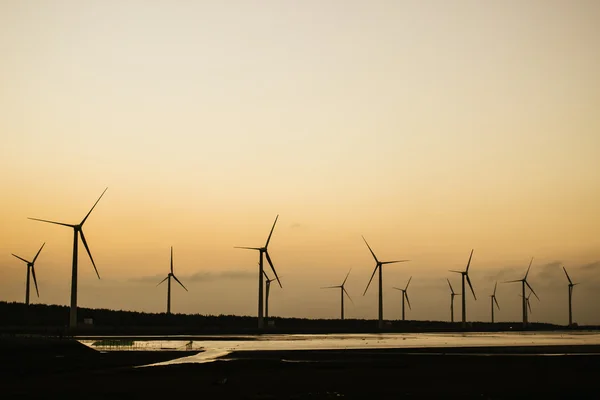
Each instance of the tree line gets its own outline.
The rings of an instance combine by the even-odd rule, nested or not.
[[[257,332],[255,316],[184,314],[151,313],[104,309],[93,309],[80,307],[78,311],[78,330],[92,334],[164,334],[176,332],[180,334],[207,333],[252,333]],[[69,307],[60,305],[32,304],[27,306],[23,303],[2,301],[0,305],[0,329],[4,332],[39,332],[44,333],[65,330],[69,320]],[[269,317],[266,330],[274,332],[288,333],[317,333],[354,332],[359,333],[376,332],[376,321],[364,319],[316,319]],[[460,330],[460,324],[441,321],[407,321],[391,320],[386,325],[386,331],[399,332],[439,332]],[[480,331],[499,331],[522,330],[519,322],[500,322],[493,324],[485,322],[471,322],[467,330]],[[546,330],[561,329],[565,327],[543,323],[532,323],[529,329],[536,330]]]

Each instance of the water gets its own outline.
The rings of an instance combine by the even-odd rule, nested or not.
[[[457,348],[464,347],[527,346],[557,346],[600,345],[600,333],[583,331],[575,332],[513,332],[491,333],[431,333],[357,334],[296,335],[224,336],[194,336],[144,337],[118,338],[104,337],[92,339],[88,338],[78,341],[95,349],[104,351],[117,350],[145,351],[178,350],[203,350],[202,353],[152,365],[165,365],[181,363],[195,363],[210,362],[236,351],[293,350],[391,349],[428,348],[451,347]]]

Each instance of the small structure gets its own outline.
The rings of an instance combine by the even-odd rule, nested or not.
[[[93,325],[93,318],[84,318],[84,325],[91,325],[89,326]]]

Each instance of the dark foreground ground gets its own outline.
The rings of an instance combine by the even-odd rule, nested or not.
[[[115,352],[100,354],[75,342],[25,345],[0,342],[0,370],[1,398],[55,398],[72,394],[88,399],[113,398],[155,398],[166,395],[170,398],[235,399],[316,399],[338,398],[384,399],[417,398],[508,399],[528,396],[542,399],[557,398],[597,398],[600,385],[600,350],[597,346],[577,347],[580,354],[560,355],[569,348],[535,348],[537,352],[553,351],[555,355],[542,356],[534,354],[532,348],[494,348],[492,352],[485,348],[418,350],[295,351],[235,353],[227,357],[234,360],[197,364],[134,368],[126,366],[151,363],[179,356],[188,356],[190,352]]]

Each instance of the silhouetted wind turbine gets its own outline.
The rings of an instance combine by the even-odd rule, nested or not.
[[[270,240],[276,223],[279,215],[277,215],[271,230],[264,247],[241,247],[235,246],[234,248],[257,250],[259,251],[259,273],[258,308],[258,328],[261,329],[264,327],[263,309],[263,274],[264,270],[263,265],[263,254],[265,255],[268,262],[271,268],[280,287],[283,288],[273,265],[267,249]]]
[[[263,271],[263,275],[264,273],[266,287],[265,298],[265,314],[264,316],[267,321],[269,317],[269,299],[271,282],[275,281],[276,279],[275,278],[271,279],[270,280],[268,276],[264,270]]]
[[[78,224],[69,224],[34,218],[28,218],[28,219],[60,225],[73,228],[74,232],[73,249],[72,274],[71,289],[70,319],[69,324],[71,329],[77,327],[77,294],[78,272],[78,248],[79,236],[89,256],[99,280],[100,277],[85,238],[82,228],[87,219],[108,188],[105,189],[83,220]]]
[[[466,295],[464,295],[465,291],[465,278],[471,290],[475,300],[476,300],[476,296],[468,274],[469,269],[474,249],[472,249],[465,271],[450,270],[450,272],[460,273],[462,280],[462,327],[466,329]]]
[[[498,309],[500,309],[499,305],[497,301],[496,296],[497,283],[496,281],[494,288],[493,294],[491,296],[490,294],[491,300],[491,322],[494,323],[494,304],[496,305]]]
[[[408,281],[406,287],[403,289],[395,287],[393,288],[402,292],[402,321],[405,321],[405,298],[408,305],[410,310],[412,308],[411,307],[407,292],[407,290],[412,278],[412,276],[411,276]]]
[[[568,299],[569,323],[569,327],[573,325],[572,318],[572,296],[573,288],[574,286],[580,284],[578,283],[573,283],[570,278],[564,266],[563,265],[563,269],[567,278],[569,282],[568,289]]]
[[[13,253],[11,253],[13,256],[21,260],[27,264],[26,287],[26,291],[25,304],[29,306],[30,292],[30,275],[32,274],[37,295],[39,298],[39,292],[35,272],[34,264],[45,244],[44,242],[33,259],[33,261],[29,261]]]
[[[530,298],[532,293],[530,290],[530,292],[525,298],[526,308],[527,306],[526,311],[528,308],[528,313],[532,313],[532,311],[530,303]],[[519,296],[520,297],[524,298],[523,297],[520,293]]]
[[[504,283],[511,283],[522,282],[522,293],[521,297],[523,298],[522,304],[523,312],[523,327],[525,328],[528,322],[527,315],[527,302],[525,294],[525,287],[527,286],[539,301],[539,298],[530,285],[527,281],[528,274],[532,264],[533,258],[532,256],[529,266],[525,275],[523,279],[508,281]]]
[[[354,302],[352,300],[345,288],[345,284],[347,280],[350,273],[351,269],[350,269],[341,285],[325,287],[320,288],[323,289],[339,288],[341,291],[341,320],[344,320],[344,295],[345,293],[352,303]]]
[[[167,305],[167,315],[171,314],[171,277],[177,281],[187,292],[188,290],[178,279],[174,274],[173,269],[173,248],[171,245],[170,267],[170,271],[168,275],[160,282],[156,285],[158,286],[164,282],[164,281],[168,281]]]
[[[451,285],[449,280],[447,277],[447,280],[449,287],[451,291],[451,322],[454,322],[454,298],[455,296],[459,296],[462,294],[458,293],[458,294],[454,292],[452,285]]]
[[[363,294],[364,297],[376,272],[379,270],[379,297],[378,320],[378,325],[379,329],[383,329],[383,299],[382,276],[382,265],[410,261],[410,260],[381,261],[379,261],[373,251],[368,244],[366,240],[363,235],[363,239],[368,247],[376,262],[376,265],[372,275]]]

